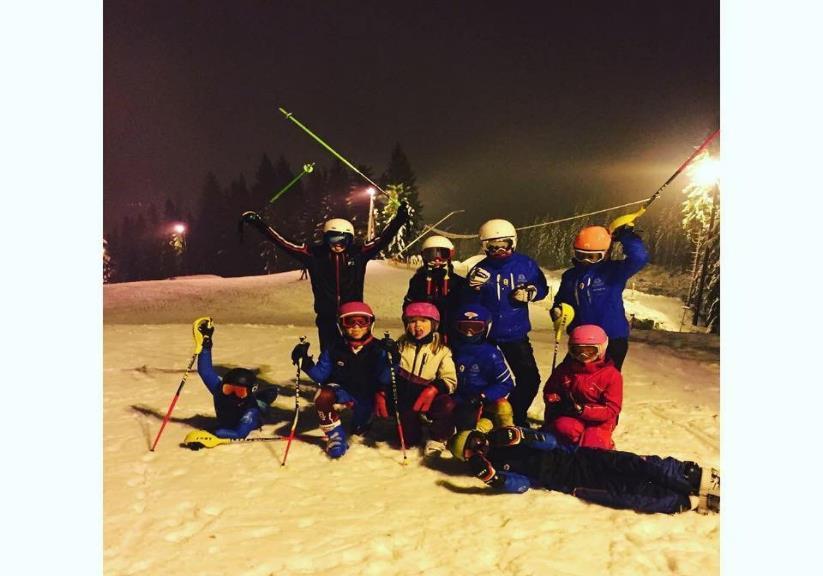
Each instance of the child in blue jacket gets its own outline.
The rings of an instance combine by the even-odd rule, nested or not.
[[[196,350],[198,354],[198,372],[204,384],[212,395],[217,421],[217,429],[212,432],[216,437],[236,439],[245,438],[251,431],[262,427],[264,416],[268,414],[269,406],[276,398],[278,394],[277,388],[272,386],[260,391],[254,371],[243,368],[230,369],[222,378],[213,369],[211,352],[213,343],[214,324],[210,318],[199,318],[194,322],[193,329]]]
[[[536,395],[540,384],[540,376],[528,334],[531,328],[527,303],[544,299],[548,294],[548,287],[544,274],[534,260],[523,254],[515,252],[517,236],[514,226],[506,220],[495,219],[482,224],[479,233],[481,244],[487,256],[469,271],[467,278],[469,287],[464,291],[464,301],[481,304],[490,311],[492,324],[488,339],[500,348],[514,375],[515,388],[509,399],[513,409],[515,425],[527,426],[527,411]]]
[[[507,396],[515,389],[512,376],[500,350],[494,345],[486,341],[491,321],[490,312],[480,304],[465,304],[457,310],[453,325],[454,341],[452,345],[454,360],[457,372],[457,387],[454,397],[456,405],[454,413],[457,431],[474,429],[478,424],[479,416],[489,419],[495,427],[513,426],[513,412]]]
[[[574,254],[573,259],[574,267],[563,272],[560,286],[554,300],[551,314],[553,321],[558,322],[561,316],[560,304],[565,303],[573,307],[575,312],[573,320],[566,328],[569,334],[576,326],[590,324],[600,326],[607,334],[609,343],[606,354],[620,371],[628,349],[629,326],[626,316],[622,295],[629,278],[641,270],[649,261],[648,253],[641,239],[633,230],[633,223],[616,228],[612,234],[602,226],[589,226],[580,230],[573,244]],[[625,258],[621,260],[610,260],[610,251],[613,242],[621,242]]]

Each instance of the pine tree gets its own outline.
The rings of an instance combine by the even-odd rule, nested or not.
[[[191,273],[204,273],[219,274],[223,272],[224,248],[224,242],[228,239],[226,234],[224,210],[226,203],[223,192],[214,174],[210,172],[207,174],[198,204],[196,219],[191,225],[187,240],[191,265]]]
[[[411,208],[411,216],[409,222],[403,227],[395,241],[387,248],[386,252],[391,255],[396,254],[421,234],[423,226],[423,207],[419,200],[416,179],[409,162],[399,143],[393,149],[388,167],[381,177],[380,182],[382,188],[391,194],[390,187],[396,195],[398,200],[405,200]],[[384,207],[378,232],[384,227],[390,217],[396,212],[396,207],[393,211],[389,205],[393,200],[389,198],[389,203]]]

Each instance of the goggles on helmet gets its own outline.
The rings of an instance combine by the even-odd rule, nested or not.
[[[324,236],[326,241],[329,245],[333,244],[348,245],[350,241],[350,237],[348,234],[336,232],[327,232]]]
[[[481,320],[460,320],[456,322],[456,328],[457,332],[465,336],[471,337],[485,332],[486,328],[486,323]]]
[[[483,241],[483,247],[486,253],[503,253],[512,250],[513,244],[513,240],[510,238],[500,238]]]
[[[585,345],[573,344],[569,346],[569,351],[572,357],[580,361],[588,361],[597,357],[599,350],[597,346],[591,345]]]
[[[363,328],[368,327],[372,324],[372,319],[366,316],[360,315],[349,315],[351,316],[346,316],[340,319],[340,324],[345,328],[351,328],[358,327]]]
[[[222,393],[227,396],[232,394],[241,399],[247,398],[249,392],[248,388],[244,386],[241,386],[228,383],[223,383],[222,388]]]
[[[430,263],[439,261],[445,263],[449,261],[451,257],[451,252],[448,248],[440,247],[432,247],[430,248],[426,248],[422,250],[422,257],[424,262]]]
[[[463,453],[464,459],[467,460],[476,454],[480,454],[485,455],[489,449],[489,442],[487,437],[483,434],[479,434],[471,433],[468,437],[464,446]]]
[[[590,251],[574,249],[574,259],[580,262],[591,263],[596,263],[602,261],[605,257],[607,251]]]

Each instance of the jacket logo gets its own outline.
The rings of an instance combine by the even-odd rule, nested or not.
[[[521,284],[524,283],[526,283],[526,278],[524,274],[518,274],[517,278],[517,282]]]
[[[337,365],[342,367],[346,365],[345,364],[343,361],[339,360],[336,363]]]

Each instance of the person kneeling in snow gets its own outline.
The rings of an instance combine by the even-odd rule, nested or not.
[[[569,353],[549,378],[544,388],[545,415],[543,428],[555,434],[562,442],[593,448],[614,449],[612,433],[617,424],[622,405],[623,387],[622,375],[615,367],[611,359],[605,356],[608,344],[606,333],[600,327],[593,325],[580,325],[573,330],[569,338]]]
[[[422,438],[422,418],[429,423],[429,438],[423,451],[426,456],[438,455],[446,448],[445,442],[453,434],[454,428],[452,416],[454,402],[450,395],[456,390],[456,373],[451,351],[442,341],[442,336],[437,332],[440,316],[436,305],[426,302],[412,302],[405,307],[403,317],[407,332],[396,341],[384,339],[384,345],[395,363],[400,365],[396,368],[397,380],[397,402],[405,441],[408,446],[418,445]],[[395,410],[395,398],[391,394],[387,404],[386,386],[376,396],[375,415],[386,418]]]
[[[264,416],[268,414],[270,405],[278,396],[278,390],[274,385],[263,390],[259,389],[255,373],[245,368],[235,368],[228,371],[221,379],[213,368],[211,353],[213,342],[214,325],[212,319],[203,317],[196,320],[193,325],[193,334],[195,342],[195,350],[198,355],[198,372],[204,384],[212,395],[217,419],[217,429],[212,432],[216,437],[236,439],[245,438],[251,431],[262,427]]]
[[[514,388],[512,376],[498,347],[486,341],[491,322],[491,313],[480,304],[467,304],[460,307],[456,313],[453,329],[455,335],[452,343],[454,360],[457,371],[457,388],[454,398],[456,405],[454,413],[457,430],[469,430],[475,428],[481,415],[489,419],[497,427],[513,425],[513,411],[507,397]]]
[[[689,496],[696,496],[697,512],[719,511],[720,493],[719,470],[701,467],[694,462],[678,460],[672,457],[643,456],[632,453],[558,445],[557,438],[548,432],[516,427],[504,427],[486,434],[477,430],[459,432],[450,441],[450,448],[455,457],[468,463],[474,475],[496,490],[511,493],[523,493],[531,487],[540,487],[573,495],[587,501],[610,507],[648,513],[658,512],[672,514],[692,509],[693,503]]]
[[[374,407],[374,397],[379,387],[387,385],[389,380],[388,364],[385,351],[371,335],[375,317],[370,307],[365,302],[350,302],[340,306],[338,314],[338,325],[344,340],[335,342],[330,348],[322,351],[316,364],[308,353],[309,343],[305,342],[297,345],[292,352],[292,360],[295,365],[302,359],[302,370],[321,386],[314,401],[321,427],[327,438],[326,453],[331,458],[341,458],[347,450],[346,435],[335,405],[346,405],[353,408],[352,429],[353,434],[361,434],[369,427]]]

